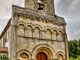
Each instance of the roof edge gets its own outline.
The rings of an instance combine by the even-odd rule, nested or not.
[[[0,40],[4,34],[9,27],[11,23],[11,19],[13,18],[10,18],[7,24],[2,32],[0,36]]]

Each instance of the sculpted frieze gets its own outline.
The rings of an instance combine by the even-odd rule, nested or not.
[[[47,15],[43,16],[44,15],[39,15],[37,12],[29,9],[21,8],[23,7],[13,6],[13,12],[15,13],[27,15],[27,16],[31,16],[33,19],[33,17],[37,17],[39,19],[40,17],[40,21],[41,20],[45,19],[51,22],[52,24],[52,20],[53,21],[57,23],[61,23],[60,24],[62,23],[65,24],[65,22],[64,18],[60,17],[59,16],[56,21],[56,18],[53,16],[48,16],[47,18]]]

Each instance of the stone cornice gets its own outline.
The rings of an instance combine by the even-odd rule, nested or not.
[[[31,9],[23,8],[23,7],[16,6],[14,5],[12,7],[13,8],[13,11],[12,12],[13,12],[13,16],[15,16],[17,13],[18,15],[23,15],[23,16],[26,16],[31,18],[36,18],[40,20],[43,20],[44,19],[44,20],[47,20],[47,23],[49,21],[49,22],[60,25],[61,24],[61,25],[66,25],[66,23],[63,17],[60,17],[56,15],[55,16],[51,16],[51,15],[42,15],[38,13],[38,11],[32,10]],[[55,17],[56,16],[56,17]]]

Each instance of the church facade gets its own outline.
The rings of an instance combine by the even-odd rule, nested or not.
[[[12,15],[10,19],[2,33],[0,37],[0,44],[1,48],[2,48],[4,49],[0,51],[4,51],[2,52],[5,53],[4,48],[4,46],[7,50],[6,51],[7,53],[6,54],[9,58],[11,60],[68,60],[68,47],[67,38],[66,27],[66,23],[63,17],[62,17],[55,15],[54,2],[54,0],[25,0],[24,7],[20,7],[15,5],[12,5]]]

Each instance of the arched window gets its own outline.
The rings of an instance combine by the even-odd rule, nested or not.
[[[56,40],[57,36],[57,31],[55,29],[53,32],[52,39],[55,40]]]
[[[57,37],[57,38],[60,42],[61,41],[63,40],[62,36],[62,32],[60,30]]]
[[[61,54],[58,55],[58,60],[63,60],[63,55]]]
[[[25,30],[25,32],[26,37],[32,37],[32,27],[30,25],[26,27],[28,28]]]
[[[52,30],[48,29],[46,31],[46,39],[51,39],[51,31]]]
[[[40,29],[37,27],[35,27],[34,32],[34,36],[35,38],[39,38],[40,34]]]
[[[24,36],[24,25],[22,24],[20,24],[18,28],[18,35],[23,36]]]
[[[44,0],[38,0],[38,10],[43,10],[44,6]]]

